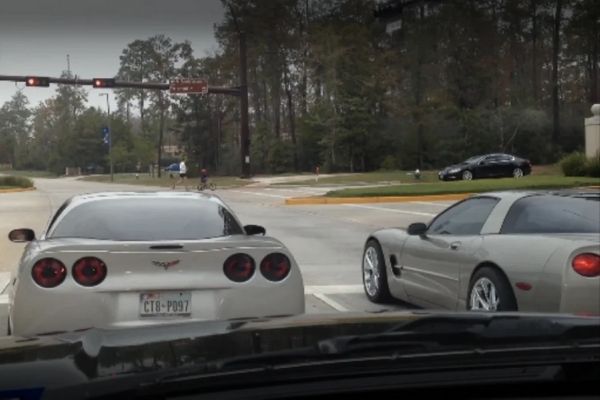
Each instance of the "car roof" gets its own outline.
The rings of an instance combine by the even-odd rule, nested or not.
[[[79,194],[72,197],[68,200],[70,206],[78,205],[84,203],[98,201],[124,199],[137,199],[158,198],[175,200],[178,199],[198,199],[196,200],[215,202],[226,207],[223,201],[217,195],[206,193],[189,192],[167,191],[154,191],[138,192],[132,191],[130,192],[102,192]]]
[[[479,193],[472,197],[496,197],[502,199],[507,199],[517,200],[524,197],[539,195],[548,195],[564,197],[591,198],[596,199],[600,198],[600,191],[596,190],[584,190],[577,188],[573,189],[569,189],[551,190],[547,189],[533,190],[513,190]]]

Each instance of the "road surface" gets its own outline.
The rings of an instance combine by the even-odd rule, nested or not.
[[[290,248],[300,266],[306,288],[306,312],[311,313],[320,313],[336,311],[379,311],[383,309],[404,309],[411,305],[397,303],[382,305],[376,305],[369,302],[363,293],[360,267],[364,241],[370,231],[383,227],[405,227],[412,222],[427,221],[450,204],[450,202],[423,202],[292,206],[284,204],[285,198],[318,195],[330,190],[322,187],[295,187],[268,186],[264,187],[247,187],[215,191],[233,208],[244,224],[260,224],[266,228],[268,234],[278,238]],[[69,197],[76,194],[103,191],[115,191],[166,190],[160,188],[80,181],[75,178],[59,178],[55,179],[35,179],[36,191],[0,194],[0,294],[8,282],[9,273],[16,267],[24,245],[8,242],[7,235],[12,228],[27,227],[41,233],[53,212]]]

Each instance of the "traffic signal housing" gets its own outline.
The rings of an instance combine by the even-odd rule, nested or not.
[[[27,87],[49,87],[50,83],[50,78],[46,77],[31,76],[27,76],[25,82]]]
[[[93,87],[96,88],[110,88],[115,86],[115,79],[109,78],[93,78],[92,83]]]

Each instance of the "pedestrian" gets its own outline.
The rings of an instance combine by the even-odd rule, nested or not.
[[[318,182],[320,172],[320,168],[318,164],[315,169],[315,182]]]
[[[185,189],[187,191],[188,191],[187,180],[187,168],[185,162],[185,157],[183,157],[179,165],[179,179],[173,184],[172,189],[173,190],[175,189],[176,185],[182,182],[184,183]]]

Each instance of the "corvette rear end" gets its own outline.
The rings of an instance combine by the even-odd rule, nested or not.
[[[290,314],[298,314],[304,312],[304,303],[296,300],[303,297],[303,284],[298,268],[292,256],[279,241],[269,238],[253,238],[249,243],[248,239],[231,237],[192,242],[113,242],[65,239],[45,243],[29,251],[18,278],[14,284],[11,314],[12,332],[24,335],[105,326],[118,326],[168,322],[174,319],[207,320]]]

